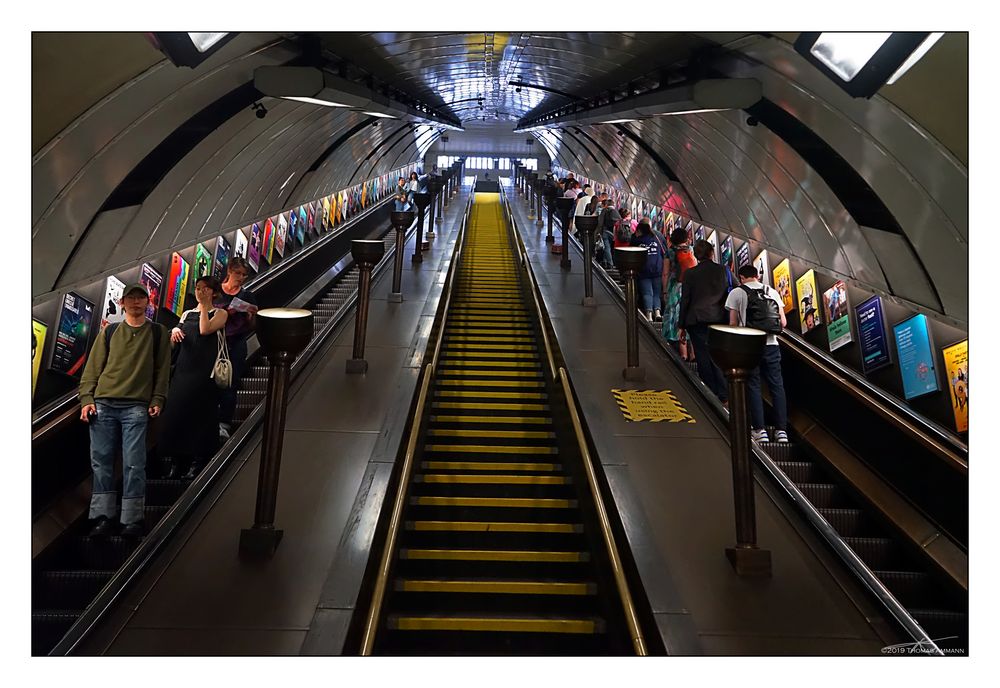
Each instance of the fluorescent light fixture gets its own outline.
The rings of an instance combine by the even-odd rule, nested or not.
[[[796,51],[851,96],[869,98],[875,95],[881,87],[898,79],[925,54],[941,35],[924,32],[872,32],[868,33],[814,32],[800,34],[794,45]]]
[[[614,124],[634,122],[639,121],[635,119],[616,119],[614,120],[610,120],[599,122],[601,124]]]
[[[349,107],[349,105],[327,101],[309,97],[287,96],[280,96],[284,99],[331,107]]]
[[[704,109],[698,109],[675,111],[656,113],[656,116],[662,116],[681,115],[705,113],[721,111],[725,110],[725,108],[706,108]]]
[[[364,114],[376,117],[398,119],[395,116],[373,111],[363,111],[363,115]]]
[[[221,40],[228,35],[228,32],[206,32],[200,33],[188,32],[191,41],[199,53],[204,53]]]
[[[892,32],[851,33],[827,32],[821,34],[809,51],[844,81],[852,81],[890,37]]]
[[[931,33],[900,67],[886,83],[888,85],[892,85],[900,78],[930,50],[930,48],[945,34],[942,32]]]

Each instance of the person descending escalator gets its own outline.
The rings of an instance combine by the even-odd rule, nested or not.
[[[694,254],[699,263],[685,272],[682,281],[679,320],[679,337],[688,336],[693,346],[700,378],[724,405],[728,404],[728,384],[720,368],[712,361],[708,347],[708,331],[710,325],[728,323],[728,318],[725,308],[728,286],[727,269],[712,260],[714,250],[712,244],[704,240],[697,240],[694,245]]]
[[[777,335],[787,324],[782,301],[779,292],[759,282],[757,269],[752,265],[745,265],[738,270],[740,286],[729,293],[726,302],[730,325],[756,328],[768,333],[763,356],[757,369],[752,372],[748,382],[748,400],[750,408],[752,439],[758,442],[768,442],[769,438],[765,426],[760,381],[761,376],[765,377],[770,391],[775,418],[775,441],[788,443],[786,398],[783,383],[780,350]]]
[[[197,279],[195,286],[196,308],[184,312],[177,327],[172,329],[170,340],[177,353],[176,361],[167,399],[167,409],[164,415],[159,451],[165,470],[165,477],[175,479],[187,468],[184,479],[194,479],[217,448],[219,439],[216,426],[216,418],[219,390],[212,376],[217,358],[225,349],[224,329],[229,315],[226,309],[212,305],[223,289],[216,277],[205,276]]]
[[[681,297],[681,282],[687,269],[697,264],[692,249],[688,242],[688,234],[683,228],[673,229],[670,236],[670,244],[667,249],[665,259],[665,270],[667,277],[665,307],[663,318],[662,333],[665,339],[677,349],[685,360],[690,360],[687,343],[680,335],[681,329],[679,318]]]
[[[123,290],[120,304],[125,313],[123,322],[109,324],[98,333],[82,375],[79,388],[81,420],[90,424],[90,447],[93,482],[89,518],[93,521],[91,536],[111,536],[118,528],[115,518],[118,513],[117,492],[115,488],[114,466],[117,447],[121,446],[123,465],[123,490],[120,515],[123,536],[137,537],[144,534],[146,467],[146,431],[149,418],[158,416],[165,405],[169,382],[170,350],[166,328],[145,318],[150,295],[145,286],[133,283]]]
[[[221,440],[228,440],[235,414],[237,397],[241,381],[246,371],[247,341],[254,331],[254,321],[258,306],[256,298],[252,291],[242,286],[248,278],[250,269],[245,259],[234,256],[228,263],[226,276],[214,305],[227,309],[229,314],[225,331],[232,368],[232,381],[229,388],[221,391],[219,406],[219,435]]]

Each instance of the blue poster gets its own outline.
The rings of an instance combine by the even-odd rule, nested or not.
[[[866,374],[890,364],[891,360],[886,336],[884,319],[880,297],[874,296],[855,308],[858,326],[858,334],[861,353],[863,370]]]
[[[934,358],[928,328],[926,315],[918,314],[895,325],[893,329],[899,360],[899,366],[902,378],[905,399],[909,399],[939,390]]]

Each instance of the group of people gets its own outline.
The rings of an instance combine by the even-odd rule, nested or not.
[[[414,194],[419,193],[426,193],[428,189],[427,187],[428,175],[420,175],[416,172],[411,172],[410,176],[408,180],[402,177],[398,179],[395,192],[394,205],[394,211],[399,212],[414,211]],[[437,174],[437,166],[433,167],[431,174]]]
[[[641,310],[649,322],[660,322],[663,337],[676,348],[683,359],[696,361],[699,378],[728,408],[728,385],[723,373],[712,360],[708,348],[708,330],[713,323],[753,327],[767,331],[765,352],[758,369],[753,372],[748,383],[752,436],[758,442],[772,441],[765,426],[760,378],[765,377],[771,393],[775,425],[775,442],[787,442],[787,409],[782,377],[780,352],[776,335],[786,324],[783,302],[778,292],[762,283],[755,266],[741,266],[736,280],[728,267],[714,262],[714,245],[704,240],[692,241],[687,229],[677,225],[667,237],[653,226],[649,216],[634,220],[628,208],[616,208],[605,192],[595,193],[592,187],[575,179],[572,173],[558,180],[548,171],[545,182],[556,195],[577,200],[573,216],[598,215],[594,259],[607,269],[613,266],[612,256],[614,247],[639,246],[647,249],[646,263],[636,278]]]
[[[165,477],[193,479],[229,436],[235,414],[237,391],[246,368],[247,340],[253,332],[257,302],[252,292],[243,286],[250,273],[249,265],[239,256],[229,260],[224,282],[210,275],[198,278],[195,284],[196,307],[183,312],[177,326],[169,330],[145,317],[150,295],[144,284],[127,285],[120,300],[125,319],[105,327],[96,337],[78,387],[82,421],[89,423],[93,485],[89,516],[92,521],[91,536],[108,536],[120,531],[123,536],[139,536],[145,533],[144,517],[147,449],[146,435],[149,418],[162,417],[157,448]],[[218,360],[228,357],[233,368],[230,385],[222,389],[213,378]],[[120,511],[114,477],[115,453],[120,445],[123,462],[123,488]]]

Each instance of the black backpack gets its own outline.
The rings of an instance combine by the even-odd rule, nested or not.
[[[782,330],[778,303],[766,296],[766,286],[762,289],[753,289],[745,285],[739,286],[747,294],[747,302],[745,322],[746,326],[764,331],[769,334],[779,334]]]

